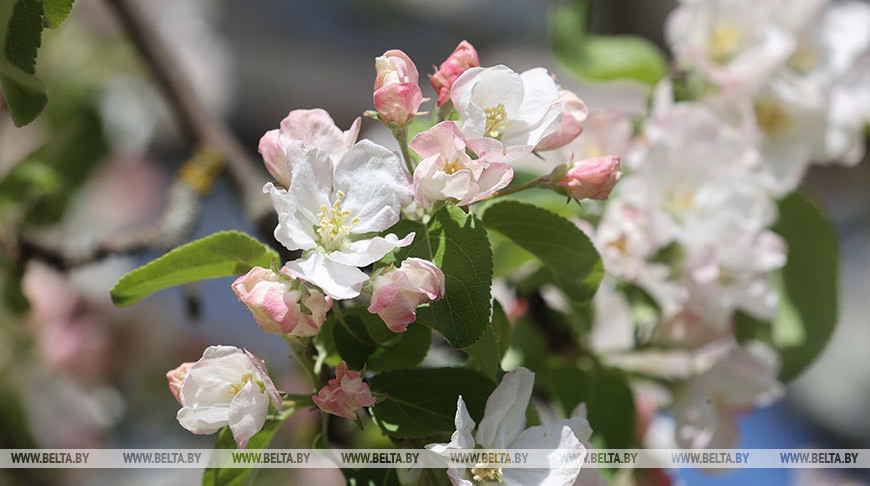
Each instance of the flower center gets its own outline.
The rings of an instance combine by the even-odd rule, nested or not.
[[[499,103],[497,106],[484,109],[486,117],[485,136],[498,139],[503,135],[505,130],[510,127],[512,123],[507,122],[507,114],[503,104]]]
[[[737,48],[740,38],[741,33],[740,28],[732,24],[724,23],[719,22],[713,26],[708,46],[708,52],[711,58],[716,62],[720,64],[724,64],[731,60]]]
[[[758,126],[769,136],[775,136],[780,134],[787,130],[792,124],[792,118],[785,110],[781,103],[775,100],[769,100],[756,103],[755,110]]]
[[[316,231],[319,234],[322,246],[328,251],[333,251],[339,249],[342,245],[344,239],[350,232],[350,227],[359,223],[360,221],[359,217],[355,217],[350,220],[350,225],[345,224],[345,220],[351,217],[351,211],[341,209],[342,204],[342,200],[345,196],[344,192],[339,190],[336,195],[336,199],[332,206],[321,205],[317,217],[320,221]]]
[[[478,463],[471,469],[472,479],[477,482],[481,483],[492,482],[503,483],[503,472],[501,467],[493,467],[493,465],[486,463]]]
[[[442,171],[447,174],[453,174],[458,171],[463,170],[468,168],[457,158],[450,161],[445,162],[442,168]]]
[[[787,65],[796,71],[803,74],[808,73],[814,69],[818,63],[818,58],[813,49],[804,42],[800,42],[795,51],[790,57],[787,62]]]

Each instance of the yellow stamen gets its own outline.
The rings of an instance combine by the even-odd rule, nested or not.
[[[336,199],[330,207],[323,205],[320,206],[320,212],[316,216],[319,220],[319,226],[316,230],[320,238],[322,246],[328,251],[332,251],[340,249],[346,236],[350,235],[350,226],[344,223],[345,219],[350,218],[352,214],[350,210],[341,210],[342,200],[345,196],[344,192],[340,190],[336,192]],[[351,226],[360,223],[359,217],[354,217],[350,223]]]
[[[738,26],[731,24],[719,22],[713,26],[708,46],[708,52],[711,58],[716,62],[720,64],[724,64],[730,61],[733,57],[740,41],[741,31]]]
[[[503,483],[503,473],[502,468],[493,467],[489,464],[483,463],[478,463],[475,467],[471,469],[471,472],[473,480],[480,483],[487,482],[494,482]]]
[[[503,104],[500,103],[494,107],[483,109],[486,116],[485,136],[498,139],[503,135],[505,130],[512,126],[512,123],[507,122],[507,114]]]
[[[782,104],[776,100],[772,99],[756,103],[755,108],[756,117],[758,125],[768,136],[776,136],[781,134],[792,126],[792,118],[786,111]]]

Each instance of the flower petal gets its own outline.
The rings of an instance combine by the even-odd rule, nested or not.
[[[263,192],[271,195],[272,203],[276,210],[279,222],[274,231],[275,238],[286,247],[292,250],[305,250],[317,247],[313,225],[298,220],[296,210],[296,199],[289,195],[287,191],[276,187],[271,182],[264,185]]]
[[[475,442],[472,436],[472,432],[476,424],[471,417],[463,400],[460,394],[457,401],[457,409],[454,422],[456,429],[452,435],[450,443],[444,444],[427,444],[426,448],[436,453],[442,453],[449,449],[474,449]]]
[[[410,202],[413,197],[413,190],[411,178],[397,154],[368,140],[362,140],[353,146],[344,157],[335,171],[334,191],[342,190],[345,195],[342,205],[342,209],[351,211],[352,217],[359,217],[359,223],[351,227],[351,232],[357,234],[383,231],[397,222],[402,207]]]
[[[326,152],[334,162],[337,162],[347,149],[348,132],[343,132],[338,128],[329,114],[324,109],[292,110],[282,121],[280,131],[283,136],[293,140],[298,140],[307,145],[316,147]]]
[[[315,147],[291,144],[288,150],[288,160],[292,170],[291,177],[291,184],[287,191],[290,197],[294,199],[297,214],[295,219],[302,225],[307,224],[315,227],[321,219],[316,216],[323,205],[330,207],[333,184],[333,166],[328,153]]]
[[[504,376],[501,382],[487,400],[484,416],[481,422],[476,435],[476,441],[485,448],[496,449],[505,449],[514,441],[525,426],[526,414],[534,383],[534,373],[525,368],[520,367]]]
[[[269,396],[261,392],[258,385],[249,380],[245,386],[236,394],[231,403],[229,410],[229,426],[239,449],[244,449],[252,437],[261,430],[265,422],[270,402]]]
[[[259,373],[258,379],[263,382],[266,391],[269,395],[275,408],[280,411],[283,410],[283,401],[269,375],[264,362],[255,356],[246,349],[242,349]]]
[[[404,247],[410,245],[413,241],[415,233],[411,232],[401,240],[393,233],[388,234],[383,237],[376,237],[355,241],[347,245],[347,250],[330,252],[325,255],[327,259],[340,264],[358,267],[363,267],[371,264],[379,260],[392,250],[398,247]]]
[[[291,275],[312,283],[321,288],[323,292],[334,299],[340,300],[353,298],[359,295],[363,284],[368,279],[367,275],[354,266],[345,265],[328,259],[320,252],[311,252],[307,257],[287,263],[285,267]]]
[[[522,432],[512,444],[510,449],[539,449],[551,451],[547,456],[551,463],[561,462],[566,449],[575,451],[585,455],[586,449],[573,433],[570,427],[562,423],[555,423],[550,425],[531,427]],[[509,468],[504,471],[504,480],[506,484],[526,485],[530,484],[556,486],[572,485],[582,469],[578,468],[561,468],[539,469]]]

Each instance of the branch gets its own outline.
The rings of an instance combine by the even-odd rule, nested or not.
[[[211,115],[202,103],[180,69],[176,60],[152,25],[133,0],[106,0],[116,14],[153,74],[158,85],[168,100],[168,104],[175,113],[183,131],[193,144],[206,146],[219,152],[226,158],[227,172],[241,198],[246,215],[262,229],[268,228],[264,220],[272,225],[264,234],[270,234],[275,227],[270,201],[262,195],[263,180],[260,165],[249,154],[236,137],[222,121]]]

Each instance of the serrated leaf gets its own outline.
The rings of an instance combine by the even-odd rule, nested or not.
[[[587,410],[587,417],[594,432],[592,437],[609,449],[630,449],[634,444],[635,412],[633,394],[624,376],[615,372],[603,370],[588,370],[569,365],[563,365],[552,370],[549,375],[550,389],[556,396],[566,414],[570,414],[580,403],[585,403]]]
[[[202,481],[202,486],[242,486],[248,483],[250,476],[258,470],[254,468],[218,467],[211,465],[204,470]],[[279,428],[293,413],[293,408],[281,412],[273,419],[268,419],[264,425],[263,429],[251,438],[246,448],[252,450],[265,449]],[[237,445],[228,426],[224,426],[220,431],[214,449],[237,449]]]
[[[570,221],[546,210],[527,204],[514,201],[504,201],[489,206],[483,216],[483,222],[487,229],[499,232],[536,257],[549,268],[556,283],[573,302],[583,305],[593,297],[604,274],[603,265],[597,252],[588,237]]]
[[[481,338],[489,322],[493,265],[492,254],[486,232],[479,220],[472,214],[468,214],[454,206],[448,206],[437,212],[428,225],[409,221],[402,221],[389,230],[402,238],[413,230],[417,234],[411,245],[396,252],[393,261],[399,262],[408,257],[416,257],[432,261],[445,273],[445,296],[441,300],[418,307],[416,322],[438,331],[454,349],[469,346]]]
[[[44,26],[51,28],[57,28],[68,16],[73,6],[74,0],[43,0],[44,10]]]
[[[421,437],[439,434],[450,435],[454,430],[454,420],[458,395],[462,396],[472,418],[477,422],[481,421],[487,398],[496,386],[491,380],[473,370],[462,368],[437,368],[394,371],[381,373],[368,380],[373,391],[390,395],[387,399],[373,406],[371,410],[375,421],[384,432],[394,437],[403,438]]]
[[[41,40],[43,8],[41,0],[24,0],[8,1],[0,2],[0,32],[6,32],[0,38],[0,82],[11,117],[16,126],[22,126],[31,122],[41,113],[47,102],[46,90],[43,82],[34,76],[37,53]]]
[[[500,362],[506,351],[510,341],[510,325],[504,312],[499,304],[495,301],[494,305],[492,321],[485,332],[482,338],[472,345],[463,349],[472,359],[473,363],[490,379],[496,382]]]
[[[186,244],[123,276],[111,291],[112,301],[119,307],[127,306],[159,290],[200,280],[244,274],[255,266],[269,267],[273,259],[279,259],[278,253],[249,235],[234,231],[223,231]]]

